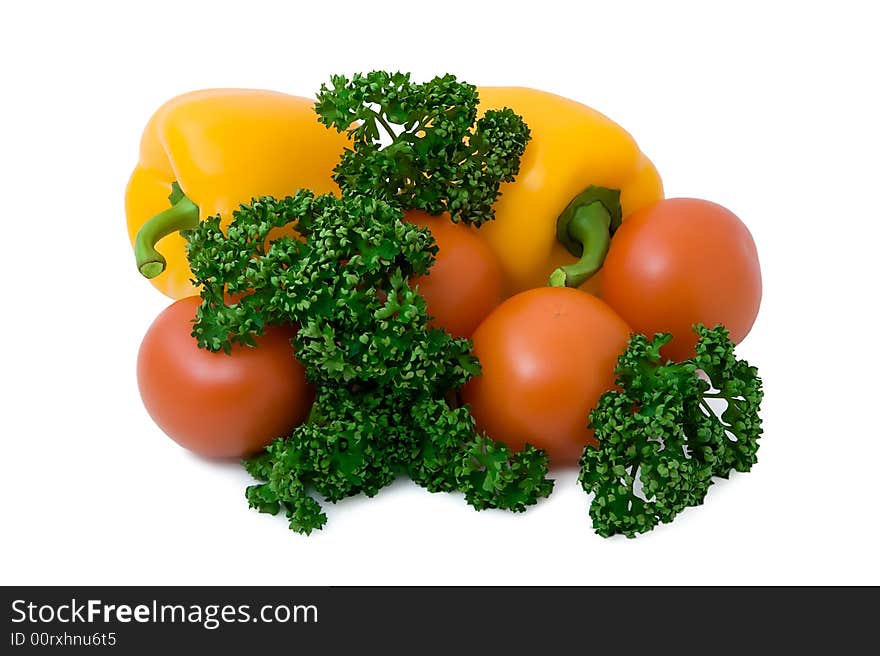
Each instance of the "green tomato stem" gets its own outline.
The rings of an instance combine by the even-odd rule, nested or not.
[[[166,258],[154,248],[157,242],[167,235],[186,229],[192,229],[198,226],[199,220],[199,207],[183,194],[176,196],[172,194],[171,198],[177,200],[171,207],[153,216],[142,225],[136,236],[134,248],[137,266],[142,275],[147,278],[154,278],[164,271],[166,267]]]

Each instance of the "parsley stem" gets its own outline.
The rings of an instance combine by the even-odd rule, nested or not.
[[[157,242],[166,236],[178,231],[197,227],[199,223],[199,207],[182,193],[172,206],[148,219],[140,228],[136,236],[134,248],[137,266],[142,275],[148,278],[154,278],[163,272],[166,267],[166,258],[154,248]]]
[[[379,124],[383,127],[390,137],[391,137],[392,141],[396,141],[398,136],[394,131],[389,123],[385,119],[381,112],[371,111],[372,114]]]

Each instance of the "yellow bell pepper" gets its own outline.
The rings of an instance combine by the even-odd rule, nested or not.
[[[230,221],[232,210],[258,196],[285,196],[305,187],[317,193],[339,193],[330,175],[348,141],[347,136],[325,128],[317,121],[313,100],[270,91],[239,89],[209,89],[183,94],[163,104],[149,120],[141,140],[139,161],[127,185],[125,203],[129,234],[140,270],[163,293],[174,299],[198,293],[190,282],[191,274],[185,254],[185,241],[177,231],[196,226],[200,219],[219,214],[224,227]]]
[[[498,257],[505,275],[506,295],[548,284],[552,273],[556,284],[566,284],[594,292],[598,287],[596,272],[604,259],[610,234],[626,216],[663,198],[662,182],[656,169],[625,130],[598,111],[567,98],[534,89],[511,87],[480,87],[479,92],[482,107],[509,107],[522,116],[531,130],[532,139],[526,148],[516,181],[501,186],[501,196],[495,205],[495,220],[485,224],[478,232]]]

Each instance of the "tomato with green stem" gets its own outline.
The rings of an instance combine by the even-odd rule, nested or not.
[[[495,309],[475,331],[473,351],[481,363],[482,374],[470,380],[462,389],[462,398],[468,404],[479,430],[517,450],[528,444],[546,450],[553,466],[575,466],[586,444],[595,444],[593,433],[588,427],[590,412],[602,394],[613,387],[615,365],[627,342],[630,332],[628,325],[602,300],[581,290],[564,287],[546,287],[526,291],[509,298]]]
[[[287,435],[308,417],[314,394],[306,380],[304,367],[296,360],[290,340],[296,332],[292,327],[269,326],[263,335],[256,338],[256,347],[233,346],[230,354],[199,349],[191,331],[201,298],[193,296],[176,301],[158,315],[147,331],[139,350],[137,362],[137,381],[144,405],[155,423],[178,444],[202,456],[213,458],[240,458],[256,453],[275,438]]]
[[[483,240],[478,237],[476,228],[460,223],[453,223],[447,215],[431,216],[421,211],[411,210],[405,213],[405,219],[408,223],[429,229],[438,249],[434,262],[427,274],[413,278],[411,282],[425,299],[432,325],[446,330],[455,337],[469,338],[480,323],[502,301],[502,277],[501,268],[497,258]]]

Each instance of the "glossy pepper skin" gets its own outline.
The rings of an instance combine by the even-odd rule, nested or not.
[[[332,170],[349,141],[344,133],[328,130],[318,123],[313,100],[265,90],[235,89],[206,89],[180,95],[163,104],[148,121],[141,140],[139,160],[129,180],[125,200],[129,237],[134,247],[137,234],[150,219],[170,207],[169,196],[175,181],[190,202],[188,219],[220,215],[225,225],[231,218],[232,210],[258,196],[286,196],[306,187],[317,193],[339,193],[331,178]],[[185,253],[185,240],[175,231],[157,241],[154,248],[166,261],[164,270],[150,280],[163,293],[174,299],[199,293],[189,282],[191,275]],[[161,267],[155,264],[150,273],[156,274]],[[148,266],[141,271],[149,277]]]
[[[532,138],[525,151],[517,181],[501,185],[501,198],[495,203],[495,220],[485,224],[478,232],[498,257],[504,272],[506,297],[528,289],[547,285],[550,274],[559,267],[572,264],[578,260],[556,237],[556,220],[574,198],[590,186],[619,190],[623,218],[663,198],[662,182],[654,165],[639,149],[635,141],[624,129],[596,110],[575,101],[543,91],[518,87],[479,87],[480,104],[485,107],[509,107],[522,116],[530,129]],[[594,276],[580,287],[594,293],[598,288],[598,276]]]

